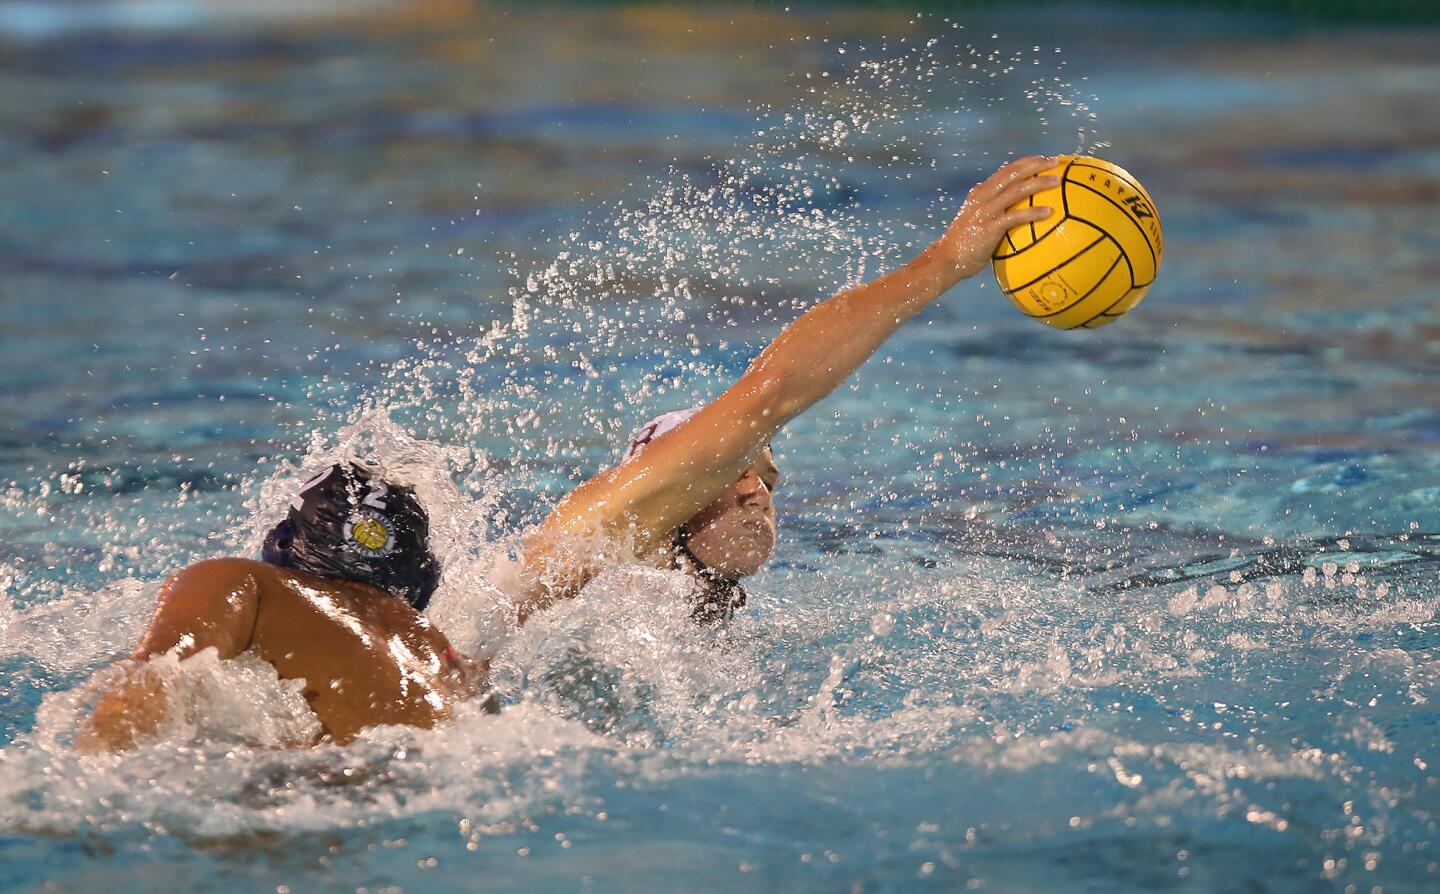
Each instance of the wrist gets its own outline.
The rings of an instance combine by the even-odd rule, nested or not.
[[[926,286],[925,291],[929,296],[926,303],[936,298],[968,276],[953,263],[943,237],[926,247],[910,264],[915,274]]]

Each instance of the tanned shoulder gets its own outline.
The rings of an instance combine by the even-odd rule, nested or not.
[[[231,658],[248,648],[255,626],[261,580],[269,577],[273,567],[253,560],[238,558],[218,558],[193,564],[171,576],[160,589],[156,609],[135,653],[136,658],[142,659],[177,649],[181,658],[213,646],[222,658]]]

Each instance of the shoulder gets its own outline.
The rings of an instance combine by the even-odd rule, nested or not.
[[[254,585],[274,579],[283,569],[255,560],[236,557],[221,557],[196,562],[169,576],[164,584],[163,596],[177,589],[199,589],[207,591],[229,590],[238,585]]]
[[[171,577],[182,575],[195,576],[238,576],[247,574],[264,573],[264,569],[275,569],[276,567],[257,560],[238,557],[217,557],[196,562],[184,568]]]
[[[273,567],[249,559],[219,558],[195,563],[171,575],[161,588],[155,612],[137,650],[137,657],[145,657],[182,645],[185,655],[212,645],[218,647],[222,657],[230,657],[246,648],[256,615],[259,595]]]
[[[310,576],[255,559],[241,559],[237,556],[224,556],[217,559],[205,559],[189,565],[168,577],[166,584],[173,582],[200,583],[215,586],[231,583],[250,582],[262,587],[287,583]]]

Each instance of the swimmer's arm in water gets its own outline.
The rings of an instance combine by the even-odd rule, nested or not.
[[[109,678],[98,682],[105,689],[98,698],[87,729],[77,738],[77,746],[85,750],[118,750],[132,747],[138,739],[153,733],[165,716],[165,693],[159,676],[144,663],[153,656],[173,651],[182,659],[212,646],[223,660],[234,657],[248,648],[255,625],[258,601],[258,584],[244,559],[215,559],[194,564],[169,578],[160,591],[155,612],[132,658],[107,671]]]
[[[1014,226],[1043,219],[1051,210],[1043,207],[1006,211],[1014,203],[1058,184],[1058,178],[1035,176],[1055,164],[1052,158],[1028,157],[1011,162],[971,190],[945,234],[912,261],[885,276],[847,290],[815,306],[780,333],[728,391],[629,461],[589,480],[565,497],[526,544],[520,583],[520,619],[555,600],[572,596],[600,569],[594,549],[576,548],[577,539],[627,535],[638,550],[651,549],[738,479],[782,426],[831,392],[879,348],[892,333],[956,283],[984,269],[1004,233]]]

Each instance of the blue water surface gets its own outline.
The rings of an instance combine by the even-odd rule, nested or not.
[[[93,18],[37,3],[0,6],[0,414],[0,889],[695,891],[1433,891],[1439,883],[1440,409],[1437,405],[1440,152],[1434,29],[1312,29],[1257,16],[1099,8],[923,16],[849,8],[647,7],[99,5]],[[197,558],[249,551],[305,464],[354,440],[456,488],[440,516],[449,565],[435,620],[460,644],[480,649],[490,596],[471,567],[601,468],[647,415],[716,395],[801,308],[907,258],[937,234],[969,185],[1015,153],[1103,153],[1144,180],[1165,220],[1166,262],[1140,309],[1103,331],[1053,332],[1017,314],[987,273],[963,284],[896,335],[860,373],[779,437],[781,546],[731,631],[697,632],[676,615],[677,582],[653,571],[623,570],[499,647],[507,710],[432,732],[382,730],[350,746],[289,753],[241,741],[159,745],[119,759],[80,757],[64,746],[62,704],[85,678],[133,646],[164,574]]]

